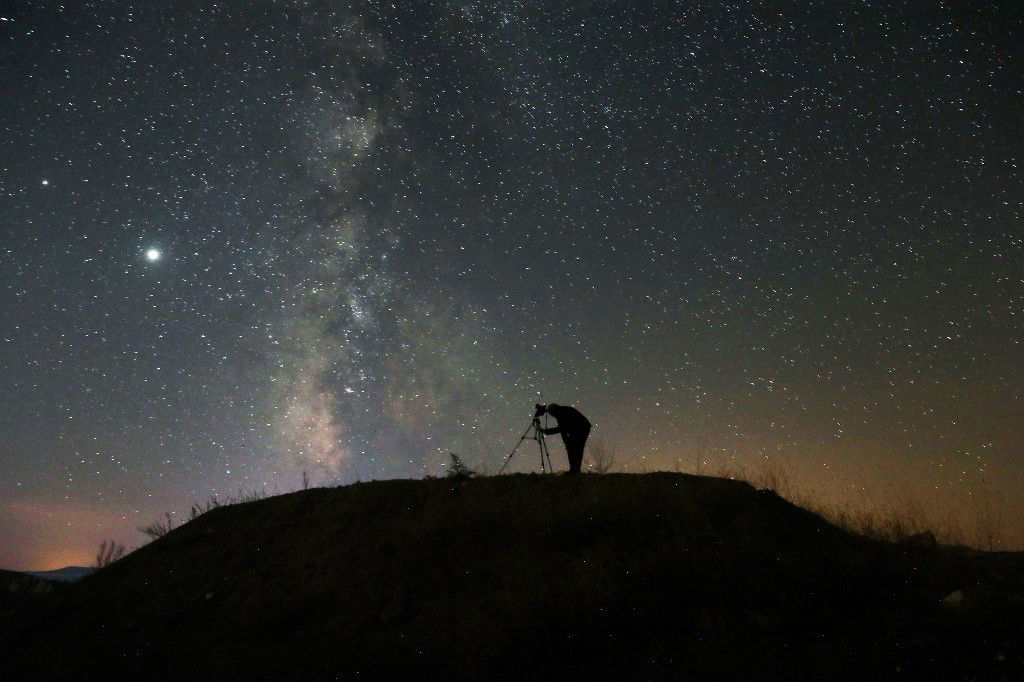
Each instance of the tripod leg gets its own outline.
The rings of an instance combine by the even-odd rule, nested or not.
[[[526,440],[531,429],[536,428],[536,423],[532,423],[524,432],[516,445],[507,457],[501,468],[496,472],[500,475],[504,469],[508,464],[524,440]],[[536,430],[534,434],[531,438],[536,439],[538,434],[537,434]]]
[[[499,469],[498,474],[500,475],[522,443],[526,439],[532,424],[523,434],[516,445],[511,452],[507,457],[501,468]]]

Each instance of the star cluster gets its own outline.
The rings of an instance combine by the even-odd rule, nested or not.
[[[898,486],[940,506],[990,499],[1011,518],[1022,518],[1024,248],[1021,11],[1013,3],[769,2],[332,2],[324,0],[74,3],[24,0],[0,11],[5,76],[0,82],[0,292],[0,360],[4,409],[0,422],[0,565],[24,569],[82,563],[103,537],[131,538],[135,527],[215,493],[294,490],[306,471],[316,484],[441,473],[449,451],[479,469],[497,470],[541,398],[577,405],[595,424],[593,436],[628,469],[706,470],[776,464],[824,494],[844,499]],[[1008,523],[1011,544],[1021,545],[1024,529]]]

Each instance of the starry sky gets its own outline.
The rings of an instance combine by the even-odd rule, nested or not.
[[[626,2],[418,2],[295,0],[136,2],[14,0],[0,10],[0,406],[0,567],[22,569],[89,563],[102,538],[141,544],[136,527],[214,495],[295,490],[305,470],[314,485],[443,474],[448,451],[480,470],[496,472],[542,400],[574,404],[594,422],[593,438],[632,471],[780,467],[805,488],[836,500],[861,501],[892,493],[926,507],[965,511],[981,501],[1000,511],[1010,547],[1024,547],[1024,345],[1024,57],[1020,4],[898,1]],[[530,450],[510,470],[537,469]],[[556,439],[552,459],[564,469],[564,451]]]

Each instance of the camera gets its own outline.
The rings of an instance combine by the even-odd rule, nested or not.
[[[534,420],[547,412],[547,403],[541,403],[539,404],[535,404],[535,409]]]

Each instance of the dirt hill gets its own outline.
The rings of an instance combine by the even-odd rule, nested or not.
[[[139,679],[463,679],[1024,679],[1024,555],[887,544],[851,535],[774,495],[738,481],[676,474],[560,476],[509,476],[463,480],[386,481],[304,491],[213,510],[89,577],[35,597],[0,624],[0,647],[15,679],[108,679],[128,676]]]

